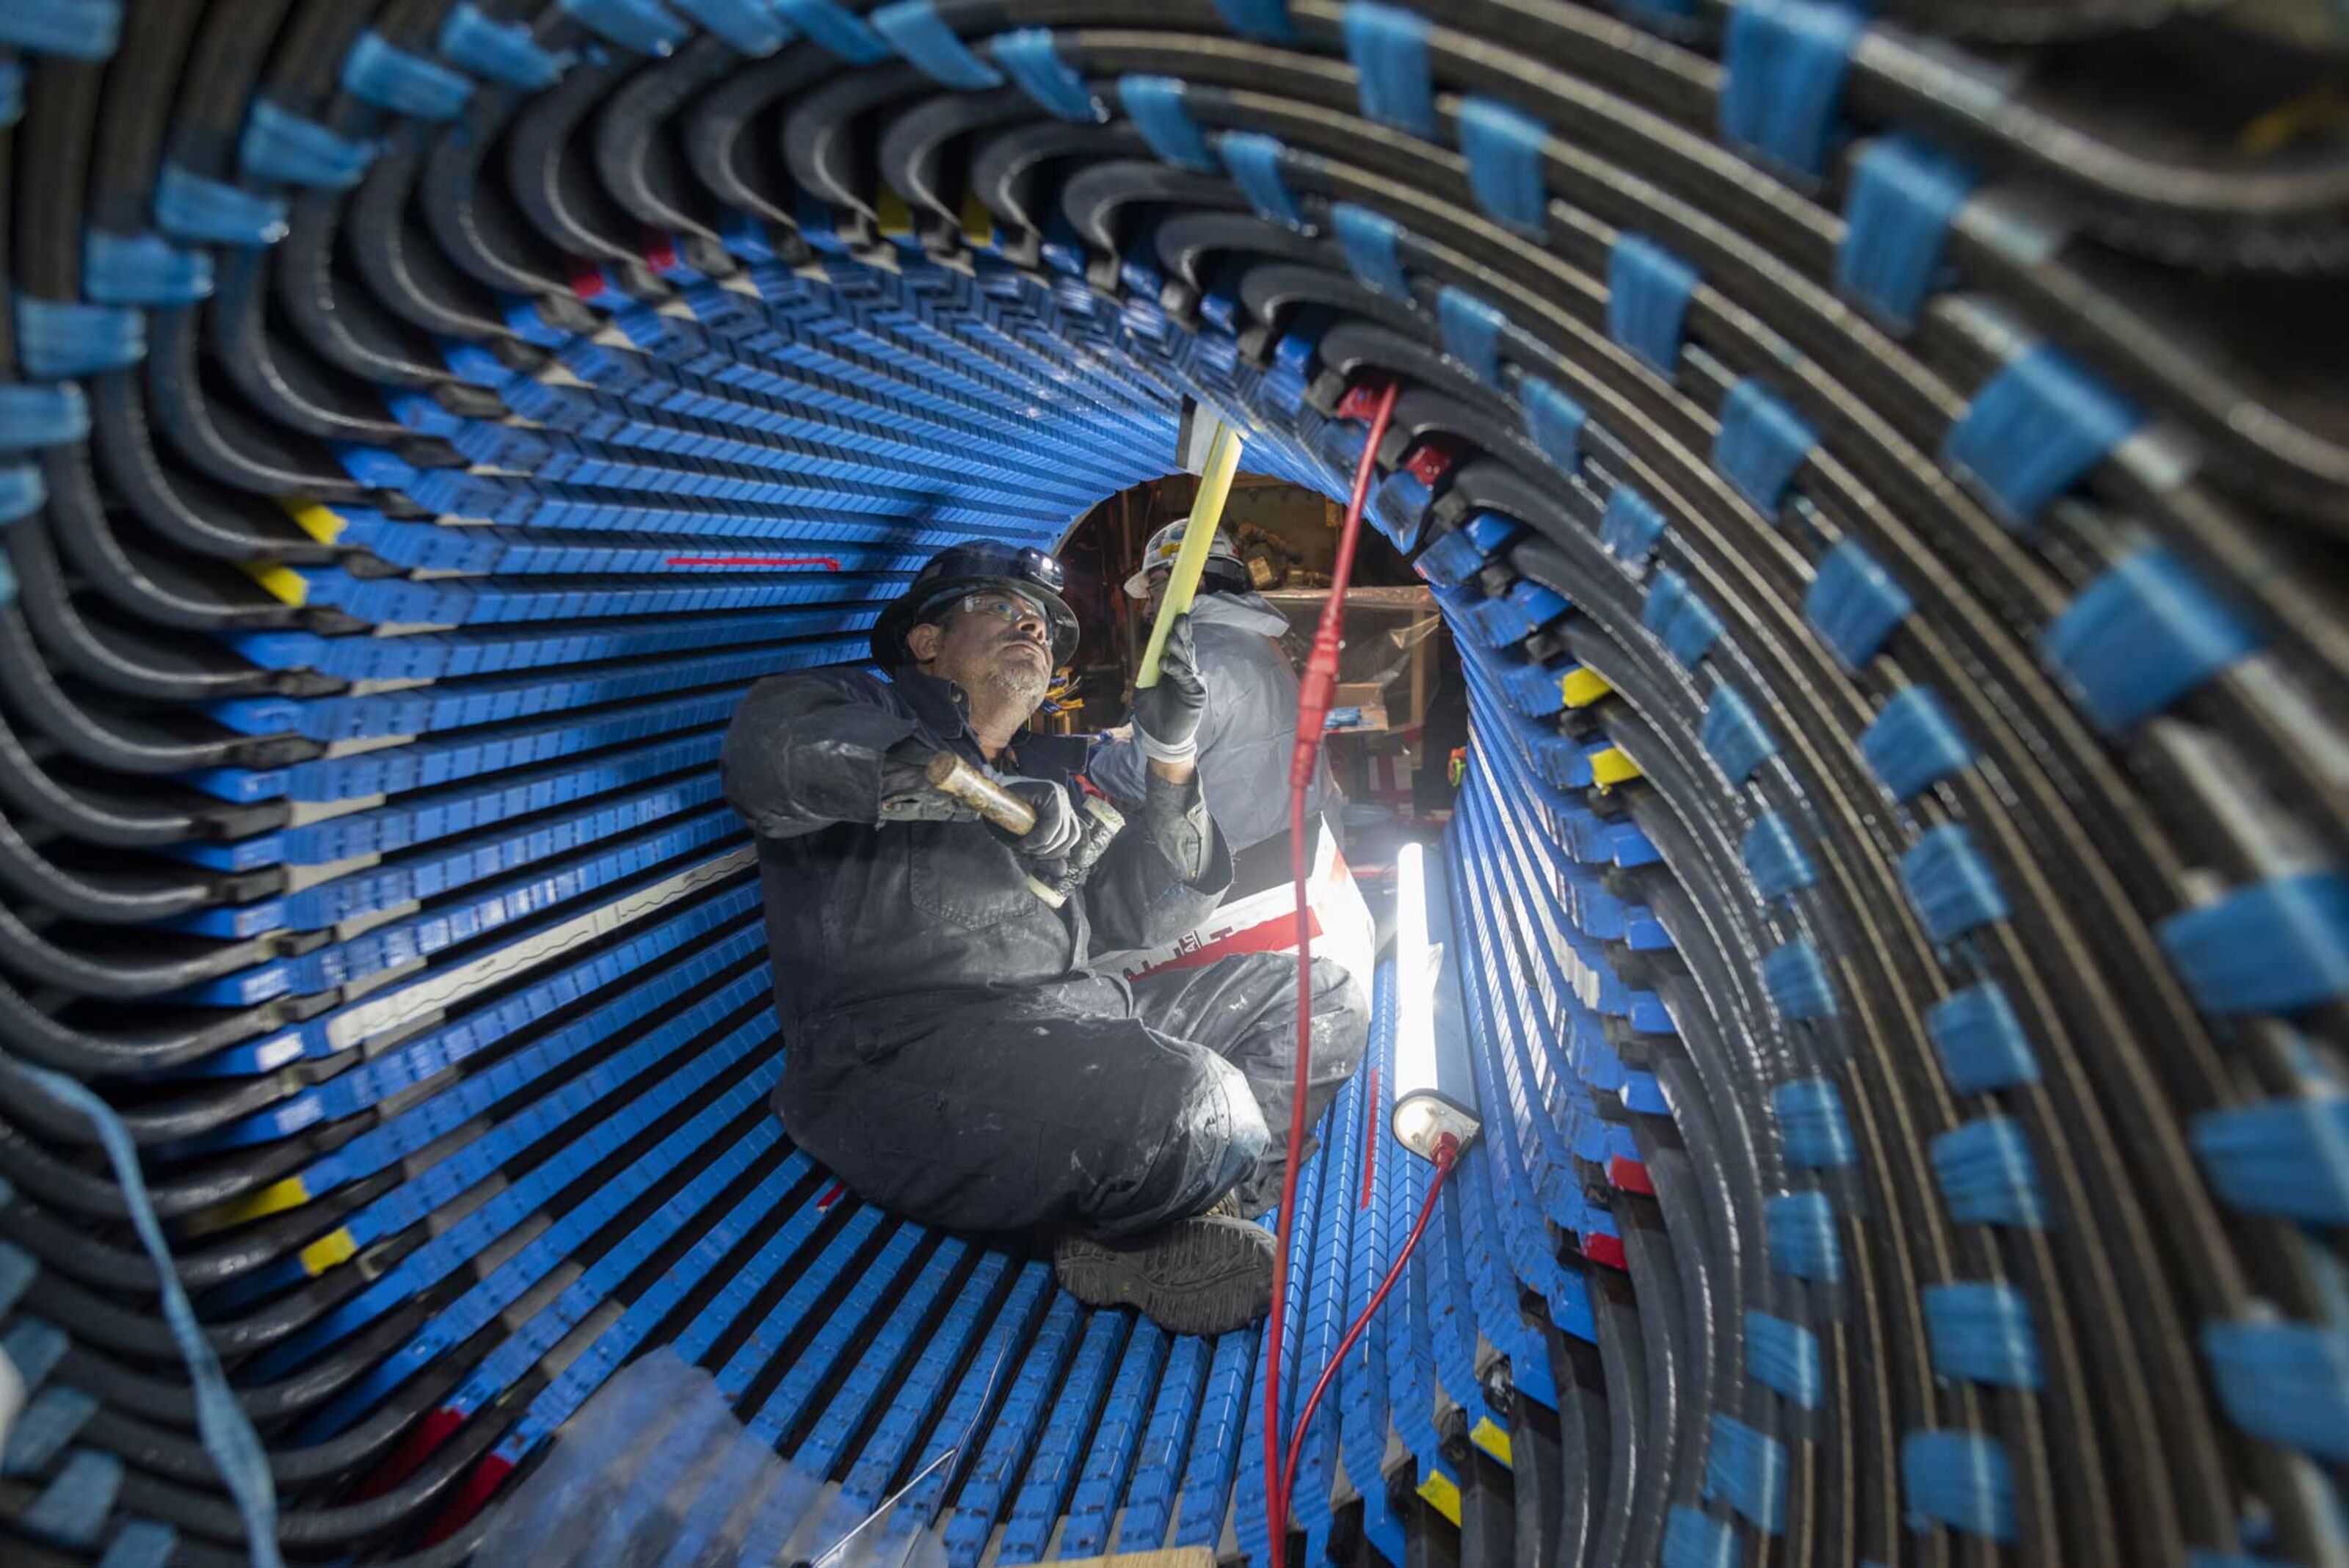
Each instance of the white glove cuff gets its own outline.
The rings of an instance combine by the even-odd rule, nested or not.
[[[1173,764],[1195,762],[1197,749],[1195,737],[1177,747],[1165,744],[1137,725],[1134,731],[1134,741],[1145,757],[1150,760]]]

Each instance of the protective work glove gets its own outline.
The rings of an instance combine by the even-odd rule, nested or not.
[[[1195,762],[1197,735],[1206,706],[1206,689],[1198,667],[1189,613],[1175,617],[1163,648],[1158,684],[1137,691],[1133,715],[1134,740],[1146,759],[1169,763]]]
[[[1065,859],[1082,839],[1082,828],[1076,807],[1065,787],[1047,780],[1009,775],[996,782],[1028,804],[1035,813],[1035,825],[1027,834],[1016,836],[1001,828],[989,825],[1021,857],[1039,861]]]
[[[978,812],[932,787],[925,771],[936,750],[919,740],[910,739],[897,743],[884,753],[879,787],[880,798],[878,818],[881,823],[920,821],[979,821]]]

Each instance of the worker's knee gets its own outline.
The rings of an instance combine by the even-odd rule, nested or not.
[[[1140,1229],[1204,1210],[1215,1199],[1257,1168],[1273,1147],[1273,1137],[1244,1075],[1212,1052],[1190,1051],[1179,1088],[1152,1141],[1149,1158],[1131,1178],[1088,1205],[1088,1217],[1108,1232]]]
[[[1199,1050],[1191,1053],[1183,1108],[1176,1120],[1185,1162],[1196,1170],[1230,1168],[1244,1169],[1269,1149],[1273,1137],[1244,1073],[1213,1052]]]

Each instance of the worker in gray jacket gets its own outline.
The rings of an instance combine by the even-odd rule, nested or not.
[[[1226,532],[1218,528],[1190,614],[1199,668],[1208,699],[1196,742],[1203,795],[1235,861],[1229,900],[1289,880],[1290,773],[1299,703],[1299,679],[1279,641],[1289,622],[1254,590],[1245,566]],[[1135,739],[1112,739],[1096,746],[1089,772],[1095,784],[1119,801],[1138,801],[1143,796],[1147,761]],[[1123,584],[1129,597],[1145,603],[1153,618],[1187,529],[1187,520],[1159,528],[1145,546],[1143,563]],[[1318,757],[1306,804],[1309,833],[1338,798],[1325,764]]]

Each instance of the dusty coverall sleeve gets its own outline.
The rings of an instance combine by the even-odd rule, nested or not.
[[[1196,780],[1177,786],[1146,774],[1143,805],[1129,814],[1128,824],[1096,867],[1083,891],[1093,930],[1093,946],[1101,951],[1146,948],[1170,941],[1204,919],[1217,907],[1233,877],[1230,855],[1205,806]],[[1196,876],[1185,876],[1187,864],[1198,866]]]
[[[1145,796],[1146,758],[1129,735],[1123,739],[1102,736],[1091,751],[1086,768],[1087,777],[1121,806],[1139,805]]]
[[[889,706],[878,682],[858,674],[812,673],[767,679],[753,687],[731,720],[720,754],[721,781],[727,799],[761,837],[783,839],[800,836],[839,822],[874,824],[879,817],[884,754],[891,745],[918,732],[918,724]]]

